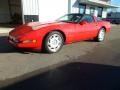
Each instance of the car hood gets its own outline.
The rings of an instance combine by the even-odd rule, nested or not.
[[[9,35],[17,37],[18,36],[22,35],[31,31],[32,31],[32,27],[26,25],[23,25],[19,26],[12,30],[9,34]]]
[[[32,22],[27,25],[31,27],[32,27],[33,30],[39,30],[41,28],[52,26],[56,26],[65,24],[65,22],[59,22],[55,21],[57,22],[49,22],[45,23],[47,22],[43,23],[37,22]]]
[[[11,35],[16,37],[27,33],[31,31],[38,30],[40,30],[42,28],[52,26],[57,26],[65,24],[64,22],[52,22],[44,23],[36,22],[33,22],[23,25],[17,27],[9,33]]]

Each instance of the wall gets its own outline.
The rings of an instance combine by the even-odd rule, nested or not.
[[[71,0],[71,13],[79,13],[79,0]]]
[[[10,15],[9,11],[8,0],[0,0],[0,23],[6,23],[10,22]]]
[[[106,18],[107,17],[107,8],[103,8],[103,12],[102,12],[102,18]],[[90,14],[90,7],[91,7],[91,5],[89,5],[87,3],[85,12],[86,14]],[[94,5],[95,8],[95,11],[94,11],[94,16],[98,16],[98,6]],[[111,0],[102,0],[102,1],[106,1],[106,2]],[[85,1],[85,0],[82,0],[82,1]],[[80,0],[79,0],[80,1]],[[87,1],[87,0],[86,0]],[[97,1],[97,0],[96,1]],[[93,6],[93,5],[92,5]]]
[[[8,23],[12,21],[11,16],[12,14],[12,16],[16,13],[20,14],[20,16],[22,12],[21,11],[21,4],[20,0],[10,0],[10,3],[8,3],[8,0],[0,0],[0,23]],[[11,7],[9,7],[10,4]],[[11,9],[11,10],[10,11],[10,9]]]
[[[42,22],[51,21],[55,20],[60,17],[64,15],[65,14],[67,14],[69,9],[68,8],[68,0],[39,0],[39,21]]]
[[[90,6],[88,5],[86,5],[86,11],[85,12],[86,14],[90,14]]]
[[[102,17],[102,18],[106,18],[107,16],[107,8],[103,8]]]
[[[38,15],[38,11],[39,13],[38,8],[38,0],[22,0],[23,12],[24,15]]]
[[[55,20],[61,16],[68,13],[79,13],[79,6],[80,0],[22,0],[23,6],[23,12],[25,20],[25,21],[29,22],[33,21],[37,21],[44,22],[51,21]],[[86,14],[90,14],[90,5],[87,5],[86,8]],[[105,18],[107,13],[106,14],[106,9],[104,9],[102,14],[103,18]],[[95,6],[95,10],[94,15],[97,16],[98,14],[97,6]]]
[[[22,7],[23,11],[22,9],[23,13],[23,23],[26,23],[34,21],[38,21],[39,19],[39,5],[38,1],[40,0],[22,0]]]
[[[21,15],[22,12],[21,7],[21,0],[10,0],[11,12],[12,10],[11,14],[12,13],[13,16],[16,12],[17,13]]]
[[[106,18],[107,16],[107,8],[103,8],[102,17],[102,18]],[[86,9],[85,14],[90,14],[90,5],[86,5]],[[98,7],[97,6],[93,6],[95,7],[94,16],[96,16],[97,18],[98,14]]]
[[[90,14],[90,5],[86,5],[86,9],[85,13],[88,14]],[[94,16],[96,16],[97,18],[98,14],[98,7],[97,6],[93,6],[95,7]]]
[[[98,8],[99,7],[95,6],[94,16],[96,16],[97,18],[98,14]]]

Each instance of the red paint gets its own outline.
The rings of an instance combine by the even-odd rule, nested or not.
[[[90,39],[96,37],[101,27],[104,27],[106,30],[106,32],[109,32],[111,27],[109,22],[105,21],[101,21],[97,22],[96,18],[94,16],[95,22],[91,23],[86,23],[85,21],[81,23],[76,24],[76,23],[57,22],[48,23],[44,23],[46,24],[36,22],[23,25],[20,26],[16,28],[8,34],[11,36],[15,38],[20,42],[16,43],[9,38],[10,43],[15,46],[19,48],[26,48],[37,49],[39,49],[37,48],[42,49],[42,47],[43,41],[45,37],[48,33],[53,31],[55,30],[63,32],[66,38],[65,42],[66,44],[76,42],[78,41]],[[32,42],[23,44],[23,43],[21,42],[26,40],[35,40],[38,42],[34,43]],[[10,42],[12,41],[12,43]]]

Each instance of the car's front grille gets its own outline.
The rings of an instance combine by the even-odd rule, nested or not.
[[[17,40],[14,36],[9,36],[9,40],[13,41],[11,42],[19,43],[21,41]]]

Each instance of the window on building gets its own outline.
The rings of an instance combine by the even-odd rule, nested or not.
[[[82,4],[79,4],[79,13],[81,14],[85,14],[86,5]]]
[[[90,7],[90,14],[93,15],[94,15],[95,9],[95,7]]]
[[[98,7],[98,17],[102,17],[103,8],[102,7]]]
[[[89,23],[94,22],[94,18],[90,15],[84,15],[82,19],[83,20],[87,21]]]

